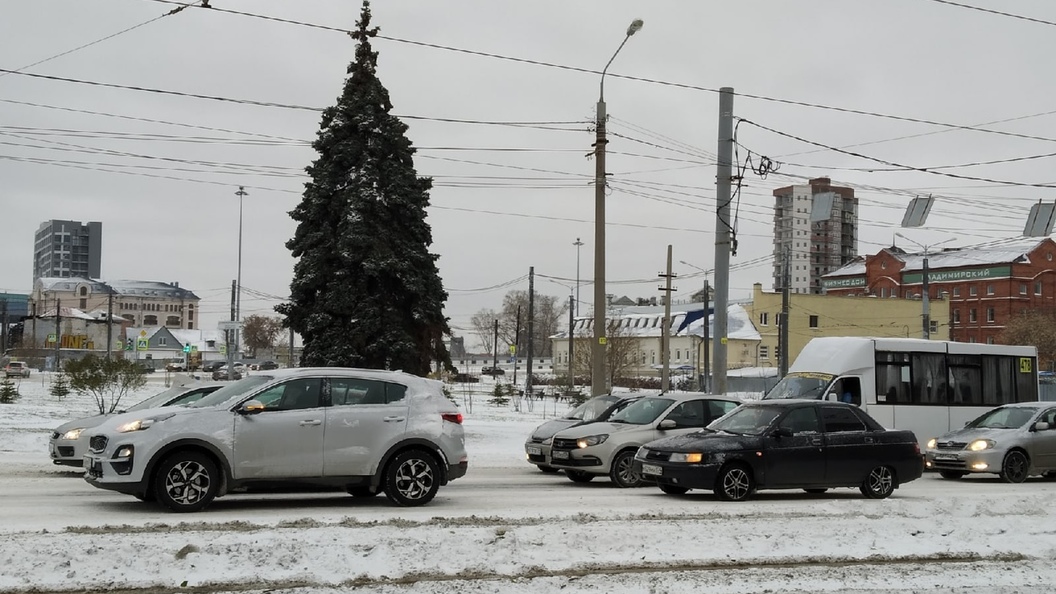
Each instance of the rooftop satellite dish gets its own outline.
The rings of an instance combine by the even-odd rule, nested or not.
[[[1029,237],[1045,237],[1051,234],[1056,216],[1056,203],[1050,204],[1044,204],[1040,201],[1032,206],[1024,228],[1023,235]]]
[[[933,204],[933,199],[930,194],[926,197],[915,197],[910,203],[905,212],[901,225],[902,228],[916,227],[920,227],[924,224]]]

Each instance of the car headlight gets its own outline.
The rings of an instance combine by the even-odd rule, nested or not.
[[[61,437],[61,439],[68,440],[75,440],[79,438],[84,429],[85,428],[76,428],[68,431],[64,433]]]
[[[698,463],[702,462],[704,457],[703,453],[697,452],[690,453],[672,453],[669,459],[670,462],[687,463]]]
[[[596,435],[579,438],[576,443],[578,448],[584,448],[601,444],[607,440],[609,434],[599,434],[601,435]]]
[[[936,449],[937,445],[937,440],[936,438],[932,438],[927,441],[926,445],[926,449]]]
[[[975,440],[968,444],[967,449],[971,451],[982,451],[987,449],[992,448],[996,445],[993,440],[985,439],[979,439]]]
[[[116,429],[117,432],[124,433],[145,430],[149,428],[154,424],[172,417],[175,413],[131,421],[119,425]]]

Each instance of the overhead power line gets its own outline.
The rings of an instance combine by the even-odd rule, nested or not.
[[[931,0],[934,2],[978,11],[1012,18],[1052,26],[1056,26],[1056,22],[1044,20],[1032,17],[999,11],[991,9],[963,4],[946,0]]]

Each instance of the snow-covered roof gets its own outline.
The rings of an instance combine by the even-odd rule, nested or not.
[[[189,344],[195,347],[201,352],[207,352],[218,351],[220,345],[225,344],[224,332],[217,330],[209,330],[173,329],[169,329],[170,333],[183,345]],[[209,341],[213,341],[213,346],[209,346]]]
[[[1026,261],[1027,255],[1048,239],[1032,239],[1015,240],[1000,245],[980,247],[954,248],[928,253],[928,266],[930,270],[1013,263]],[[891,256],[905,263],[903,272],[923,270],[924,253],[907,253],[897,248],[884,248]],[[865,259],[860,257],[844,266],[822,276],[827,277],[861,276],[866,274]]]
[[[618,314],[610,317],[620,320],[619,336],[644,338],[660,336],[664,313],[664,307],[646,306],[637,306],[619,309]],[[738,303],[731,303],[727,309],[727,335],[728,339],[757,341],[761,338],[751,321],[745,308]],[[671,327],[670,334],[674,335],[689,312],[703,310],[704,303],[671,305]],[[703,336],[704,321],[702,317],[693,321],[677,335]],[[584,334],[593,318],[579,317],[574,320],[576,335]],[[709,334],[714,336],[714,314],[709,317]],[[557,339],[566,338],[569,333],[565,330],[550,337]]]
[[[59,307],[59,317],[64,318],[81,319],[95,321],[99,321],[99,319],[79,309],[68,307]],[[56,312],[53,307],[37,317],[42,318],[53,318],[56,316]]]
[[[158,281],[124,280],[105,281],[80,277],[42,277],[36,282],[40,283],[41,290],[48,291],[56,290],[73,291],[77,285],[88,284],[93,292],[106,293],[112,288],[114,295],[139,296],[154,296],[175,299],[195,300],[199,299],[193,292],[180,287],[175,283],[167,283]]]

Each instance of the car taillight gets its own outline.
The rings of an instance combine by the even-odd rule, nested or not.
[[[463,415],[460,413],[442,413],[443,420],[457,424],[462,424],[463,420]]]

